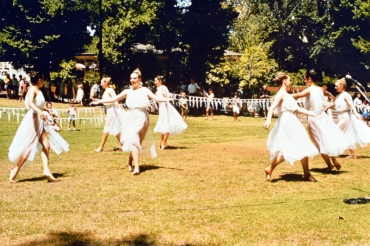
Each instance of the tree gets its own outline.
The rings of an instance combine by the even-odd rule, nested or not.
[[[2,17],[0,31],[0,53],[3,59],[12,62],[15,67],[26,65],[34,70],[48,72],[48,71],[58,69],[61,61],[73,59],[76,53],[81,51],[83,45],[90,41],[90,36],[86,29],[89,23],[90,25],[89,12],[85,9],[86,1],[78,0],[50,1],[2,0]]]
[[[208,64],[217,64],[224,55],[224,51],[228,45],[228,36],[233,20],[237,16],[232,7],[226,4],[222,4],[222,1],[208,0],[203,0],[201,1],[192,1],[191,5],[187,8],[183,16],[183,35],[182,39],[183,43],[182,47],[188,55],[187,60],[187,64],[190,76],[198,80],[205,80],[206,71],[210,68]]]

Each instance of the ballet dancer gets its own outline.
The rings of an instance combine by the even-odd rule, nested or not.
[[[294,161],[300,160],[304,172],[303,179],[307,181],[316,182],[318,181],[310,174],[309,168],[308,157],[312,157],[318,154],[318,150],[312,143],[303,125],[295,114],[297,112],[315,117],[319,117],[320,114],[312,112],[298,106],[295,100],[288,92],[291,84],[290,77],[284,73],[278,73],[274,81],[280,88],[276,95],[273,103],[268,112],[267,118],[263,126],[266,130],[270,128],[271,119],[275,109],[278,111],[274,112],[280,114],[278,121],[269,134],[267,144],[268,149],[269,149],[272,162],[269,166],[265,168],[266,180],[271,182],[272,173],[276,166],[285,160],[293,165]]]

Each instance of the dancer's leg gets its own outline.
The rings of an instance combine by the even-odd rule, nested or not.
[[[167,147],[167,140],[169,136],[169,133],[165,133],[161,135],[161,144],[160,149],[165,149],[163,148]]]
[[[102,152],[104,148],[104,146],[107,140],[109,134],[107,133],[103,133],[102,138],[101,144],[100,144],[99,148],[96,149],[95,152]]]
[[[123,146],[123,145],[120,140],[121,139],[121,135],[119,132],[116,136],[116,138],[117,138],[119,142],[121,147]]]
[[[19,171],[27,159],[28,158],[21,157],[15,167],[11,170],[9,178],[9,180],[11,183],[15,183],[16,182],[15,179],[19,172]]]
[[[334,167],[334,166],[331,162],[330,157],[326,154],[321,154],[322,157],[327,165],[328,169],[328,172],[332,172],[331,171]]]
[[[330,157],[335,167],[338,171],[341,169],[341,166],[335,157]]]
[[[266,180],[269,181],[271,180],[272,173],[274,169],[275,169],[277,165],[281,163],[283,160],[284,162],[284,156],[280,155],[276,156],[278,157],[275,157],[269,166],[265,168]]]
[[[44,129],[39,142],[42,146],[41,159],[42,157],[43,166],[44,170],[43,173],[44,177],[48,179],[49,182],[54,182],[58,181],[52,174],[49,168],[49,160],[50,144],[47,133]]]
[[[355,153],[354,149],[349,149],[349,150],[351,154],[351,158],[356,159],[357,158]]]
[[[308,181],[315,182],[319,181],[315,179],[310,173],[309,168],[308,157],[303,157],[305,158],[301,159],[301,162],[304,173],[303,179],[307,180]]]
[[[134,166],[133,175],[138,175],[140,173],[139,164],[139,151],[137,150],[135,151],[131,151],[131,154],[130,154],[134,163]]]

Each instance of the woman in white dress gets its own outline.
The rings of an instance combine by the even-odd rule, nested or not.
[[[168,137],[176,134],[180,134],[184,130],[187,128],[187,124],[183,120],[181,116],[175,108],[168,102],[159,102],[159,113],[158,120],[154,129],[154,132],[158,132],[161,133],[161,138],[160,145],[159,149],[164,149],[168,147],[167,144]],[[163,85],[163,76],[159,76],[155,77],[154,82],[157,88],[156,96],[160,98],[170,98],[170,94],[166,86]]]
[[[295,100],[291,95],[286,92],[290,90],[291,81],[289,75],[280,72],[274,80],[275,82],[280,88],[276,95],[273,103],[268,112],[267,118],[263,126],[267,130],[270,126],[272,116],[275,109],[278,111],[274,113],[280,114],[278,121],[269,134],[267,146],[270,152],[270,156],[273,161],[269,166],[265,168],[266,180],[270,182],[272,173],[276,166],[285,160],[291,164],[300,159],[304,173],[303,179],[309,181],[316,182],[317,180],[310,174],[308,161],[308,157],[312,157],[318,154],[318,150],[312,143],[304,127],[295,114],[297,112],[312,116],[318,116],[319,114],[307,110],[298,106]]]
[[[318,77],[316,70],[309,70],[305,76],[305,80],[307,88],[301,92],[292,95],[294,99],[303,98],[303,104],[306,109],[315,113],[321,113],[321,117],[320,119],[310,116],[307,117],[307,126],[311,137],[328,167],[328,171],[331,172],[334,167],[338,170],[340,170],[341,166],[335,157],[342,154],[348,147],[348,141],[341,130],[324,111],[325,104],[324,93],[323,89],[316,84]]]
[[[338,120],[337,124],[344,133],[349,141],[349,148],[352,158],[357,158],[354,150],[357,146],[364,147],[370,143],[370,129],[363,120],[362,116],[358,113],[353,103],[351,95],[345,91],[346,87],[346,82],[343,78],[335,82],[335,90],[339,93],[336,98],[334,104],[335,104],[335,108],[338,114]]]
[[[81,104],[79,105],[83,105],[84,93],[83,86],[84,85],[81,84],[77,85],[77,93],[75,102]]]
[[[153,94],[148,88],[140,86],[141,78],[142,77],[140,71],[136,70],[130,75],[131,88],[123,90],[121,93],[114,97],[103,99],[94,99],[91,104],[112,103],[126,98],[126,103],[128,110],[122,119],[122,129],[121,136],[122,150],[130,153],[128,164],[129,171],[133,171],[133,175],[137,175],[140,173],[139,164],[139,154],[142,150],[141,145],[145,137],[149,124],[149,115],[147,108],[149,105],[149,98],[159,102],[167,102],[170,100],[166,98],[160,98]],[[134,167],[132,164],[134,161]]]
[[[233,109],[233,117],[234,121],[237,121],[238,120],[238,116],[240,112],[240,100],[238,92],[235,92],[234,94],[233,103],[232,101]]]
[[[97,153],[104,151],[104,146],[107,140],[108,135],[112,135],[117,137],[117,138],[120,143],[121,136],[121,129],[122,125],[121,118],[123,117],[124,111],[121,105],[120,106],[117,102],[112,103],[105,103],[106,120],[104,126],[102,140],[100,146],[94,151]],[[116,96],[115,92],[110,86],[112,83],[110,76],[102,79],[100,85],[105,90],[102,96],[102,100],[103,99],[111,98]]]
[[[31,80],[32,86],[28,92],[25,101],[26,106],[29,110],[22,121],[17,131],[10,147],[8,156],[10,161],[17,165],[10,172],[9,180],[11,183],[15,183],[16,176],[21,168],[25,165],[35,160],[37,152],[41,149],[41,156],[43,164],[43,176],[50,182],[56,182],[58,181],[52,174],[49,168],[49,152],[50,148],[59,155],[63,151],[68,151],[69,147],[68,143],[50,126],[46,123],[46,116],[44,111],[48,111],[51,115],[53,113],[45,107],[45,99],[40,89],[43,85],[44,82],[42,74],[36,74]]]

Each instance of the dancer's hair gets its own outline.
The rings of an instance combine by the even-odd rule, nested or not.
[[[39,73],[37,73],[31,77],[31,83],[32,85],[36,85],[39,79],[43,79],[44,75],[43,77],[43,74]]]
[[[138,77],[139,78],[140,78],[141,80],[142,76],[141,72],[137,69],[133,71],[132,74],[136,74]]]
[[[156,79],[163,82],[164,76],[160,75],[156,76],[155,79]]]
[[[338,83],[342,85],[343,85],[344,89],[346,89],[347,84],[345,78],[343,78],[338,80],[334,83]]]
[[[288,79],[289,77],[286,73],[280,72],[278,72],[276,76],[273,81],[274,81],[276,85],[280,87],[281,85],[282,87],[283,80]]]
[[[311,78],[312,81],[316,83],[319,79],[319,76],[317,72],[313,69],[312,69],[308,71],[307,71],[305,75],[305,77],[306,79]]]
[[[102,79],[102,82],[105,82],[108,86],[112,84],[112,81],[110,77],[106,77]]]

